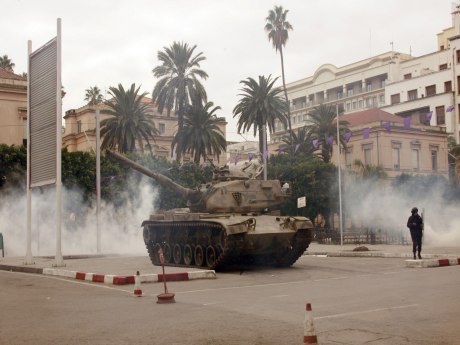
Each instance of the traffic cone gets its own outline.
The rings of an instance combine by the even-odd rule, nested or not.
[[[135,280],[134,287],[134,295],[138,297],[140,297],[142,296],[141,283],[140,278],[139,271],[137,271],[135,277],[134,282]]]
[[[304,345],[309,344],[317,344],[317,338],[316,333],[314,327],[311,304],[307,302],[306,306],[305,321],[304,334],[303,343]]]

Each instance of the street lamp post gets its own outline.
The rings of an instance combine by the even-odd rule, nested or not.
[[[338,171],[339,193],[339,226],[340,232],[341,246],[343,246],[343,235],[342,214],[342,198],[341,177],[340,150],[340,145],[339,124],[339,119],[338,102],[336,105],[336,111],[337,133],[337,147],[338,145],[337,154],[337,163]]]

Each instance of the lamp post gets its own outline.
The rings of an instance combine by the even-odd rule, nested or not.
[[[336,105],[336,111],[337,133],[337,147],[338,145],[337,154],[337,163],[338,171],[339,193],[339,226],[340,232],[341,246],[343,246],[343,235],[342,214],[342,200],[341,181],[341,177],[340,150],[340,146],[339,125],[339,119],[338,102]]]

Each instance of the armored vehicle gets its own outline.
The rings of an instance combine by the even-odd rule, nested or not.
[[[219,270],[250,265],[257,265],[285,267],[292,265],[307,249],[312,239],[313,225],[308,218],[296,216],[282,216],[274,208],[290,197],[291,193],[286,182],[282,187],[279,180],[266,180],[256,179],[263,169],[255,167],[255,162],[246,162],[244,168],[232,173],[228,166],[215,169],[212,182],[202,185],[196,189],[185,188],[163,175],[150,170],[113,151],[106,151],[109,155],[143,174],[152,178],[162,185],[171,188],[187,201],[188,208],[174,209],[153,214],[142,223],[143,231],[143,238],[153,265],[161,265],[158,250],[163,249],[165,265],[204,268]]]

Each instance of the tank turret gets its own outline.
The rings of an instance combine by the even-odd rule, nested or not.
[[[165,265],[206,268],[218,270],[249,265],[269,265],[284,267],[292,265],[306,250],[312,238],[313,223],[307,218],[298,216],[280,216],[278,211],[272,210],[291,195],[288,183],[282,184],[277,180],[261,180],[257,179],[263,169],[254,162],[246,162],[231,167],[227,166],[215,169],[212,181],[194,189],[183,187],[162,174],[156,173],[113,151],[107,151],[107,154],[143,174],[152,178],[162,185],[175,191],[187,201],[188,208],[168,210],[150,215],[148,220],[143,221],[143,238],[151,260],[154,265],[161,265],[159,257],[159,248],[163,250]]]
[[[192,212],[198,212],[221,213],[229,212],[234,213],[261,213],[280,205],[284,200],[290,196],[290,190],[285,187],[283,188],[278,180],[259,180],[249,177],[257,177],[260,173],[260,169],[256,168],[257,174],[245,173],[252,164],[248,164],[239,171],[230,171],[228,166],[214,170],[213,182],[201,185],[197,190],[191,189],[181,186],[162,174],[156,173],[129,159],[124,156],[112,151],[107,151],[109,155],[143,174],[152,178],[162,185],[174,190],[187,200],[187,205]]]

